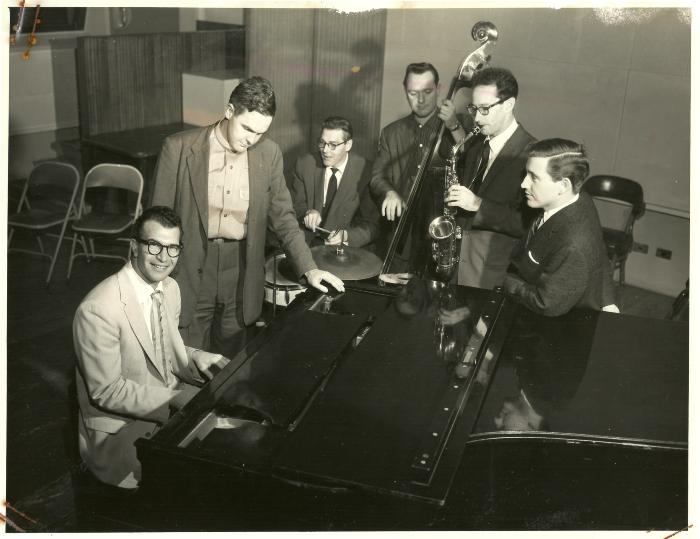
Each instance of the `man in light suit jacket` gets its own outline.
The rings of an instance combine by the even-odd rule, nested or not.
[[[500,68],[486,68],[477,72],[473,78],[472,102],[467,108],[483,136],[471,138],[465,149],[464,166],[461,184],[452,187],[446,200],[447,206],[460,208],[456,220],[463,230],[457,279],[459,284],[488,289],[501,285],[507,271],[512,250],[520,237],[524,234],[531,217],[522,195],[520,184],[524,176],[525,147],[535,139],[515,120],[514,109],[518,93],[517,81],[510,71]]]
[[[171,209],[166,207],[154,207],[146,210],[135,223],[131,259],[120,271],[104,280],[87,295],[78,308],[74,318],[73,335],[77,361],[76,377],[79,408],[79,448],[81,457],[90,472],[101,482],[128,489],[137,487],[141,472],[134,445],[136,439],[150,436],[168,419],[170,407],[180,408],[198,391],[195,385],[212,376],[212,366],[223,367],[227,360],[221,356],[184,346],[177,327],[180,310],[180,292],[177,284],[169,275],[177,263],[181,248],[181,220]]]
[[[540,210],[528,232],[514,252],[512,272],[507,274],[504,284],[505,291],[532,311],[548,316],[563,315],[575,307],[617,312],[611,269],[597,212],[592,199],[580,190],[589,172],[589,165],[584,148],[578,143],[563,139],[545,139],[534,144],[528,149],[527,173],[522,183],[529,207]]]
[[[324,242],[312,236],[318,226],[332,232],[325,240],[325,244],[336,245],[342,241],[351,246],[362,247],[372,242],[377,235],[379,223],[379,213],[369,194],[370,167],[363,157],[350,153],[353,142],[352,124],[345,118],[335,116],[324,119],[318,143],[319,154],[308,154],[299,158],[295,165],[292,184],[292,193],[294,208],[301,225],[307,229],[306,242],[315,246]]]
[[[269,81],[261,77],[251,77],[240,82],[231,95],[222,120],[213,125],[172,135],[165,140],[156,168],[151,203],[172,207],[182,218],[186,242],[179,267],[174,274],[182,293],[181,333],[185,344],[231,355],[244,344],[245,328],[253,324],[261,314],[264,294],[264,252],[266,228],[271,227],[300,276],[305,276],[310,285],[326,293],[325,281],[338,290],[344,290],[342,281],[335,276],[317,268],[297,221],[283,174],[282,153],[276,143],[263,137],[270,127],[276,110],[275,95]]]

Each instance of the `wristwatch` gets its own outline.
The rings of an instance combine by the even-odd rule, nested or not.
[[[459,123],[459,122],[452,127],[448,127],[448,130],[452,132],[456,131],[457,130],[461,127]]]

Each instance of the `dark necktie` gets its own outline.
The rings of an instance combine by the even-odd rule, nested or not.
[[[490,154],[489,138],[485,138],[481,149],[479,165],[478,164],[477,170],[471,181],[470,185],[468,186],[474,194],[478,194],[480,188],[483,182],[486,170],[488,165]]]
[[[161,291],[155,291],[151,296],[152,300],[151,315],[151,330],[155,353],[155,361],[162,366],[166,384],[169,384],[169,377],[170,365],[167,356],[166,340],[164,334],[166,330],[163,318],[163,295]]]
[[[539,228],[543,222],[544,213],[542,212],[533,220],[528,231],[526,241],[526,246],[529,246],[534,236]]]
[[[328,183],[328,185],[326,193],[325,202],[323,207],[322,220],[324,224],[335,195],[337,191],[338,185],[336,173],[338,172],[338,168],[331,168],[332,173]]]

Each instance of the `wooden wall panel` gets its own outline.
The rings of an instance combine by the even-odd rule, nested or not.
[[[204,71],[222,69],[226,67],[226,32],[209,32],[173,33],[87,37],[78,39],[77,57],[78,89],[81,135],[86,136],[109,132],[174,123],[182,121],[182,89],[181,72],[191,70]]]

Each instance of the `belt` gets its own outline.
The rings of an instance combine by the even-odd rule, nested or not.
[[[219,243],[217,244],[224,243],[238,242],[243,241],[238,239],[222,238],[218,237],[220,238],[208,238],[208,241],[214,243]]]

